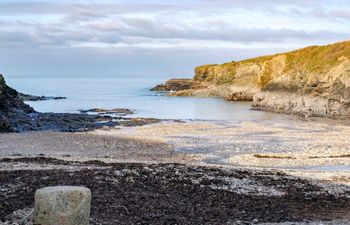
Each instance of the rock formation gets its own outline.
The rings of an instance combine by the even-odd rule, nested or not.
[[[0,73],[0,132],[19,132],[33,130],[47,130],[70,131],[84,131],[106,126],[114,126],[118,123],[112,120],[113,118],[101,121],[98,115],[75,114],[63,113],[41,113],[37,112],[31,107],[23,102],[21,95],[15,90],[8,86],[5,81],[3,76]]]
[[[335,118],[350,118],[350,41],[323,46],[313,46],[291,52],[261,57],[235,62],[231,62],[220,65],[208,65],[200,66],[195,69],[195,75],[191,82],[197,84],[189,89],[179,91],[171,95],[186,96],[220,96],[233,101],[253,101],[253,106],[259,108],[266,110],[283,113],[291,113],[306,116],[317,116]]]
[[[123,117],[134,112],[129,109],[115,109],[109,110],[101,109],[81,110],[81,113],[45,113],[37,112],[31,107],[23,102],[24,100],[31,101],[26,97],[35,98],[31,100],[50,100],[46,97],[42,97],[46,99],[37,99],[36,97],[43,98],[39,96],[24,95],[9,87],[6,83],[3,76],[0,73],[0,132],[18,132],[42,130],[49,130],[69,132],[74,132],[87,131],[100,128],[106,128],[113,127],[117,125],[122,126],[140,126],[148,124],[160,122],[161,120],[149,118],[131,118]],[[61,98],[51,98],[51,100],[58,99],[63,99]]]
[[[157,86],[151,89],[151,91],[178,91],[185,90],[193,88],[193,80],[189,79],[173,79],[169,80],[164,84],[157,85]]]
[[[19,98],[24,101],[39,101],[54,100],[58,100],[67,99],[66,97],[62,97],[46,96],[42,96],[32,95],[20,93],[18,93]]]
[[[19,97],[17,91],[9,87],[6,83],[3,76],[0,73],[0,132],[7,131],[14,131],[14,123],[18,121],[19,122],[30,122],[31,119],[27,115],[35,112],[34,109],[24,103]]]

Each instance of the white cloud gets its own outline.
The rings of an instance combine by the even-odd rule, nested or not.
[[[300,47],[312,44],[321,44],[350,39],[350,7],[345,0],[288,0],[284,1],[276,0],[215,0],[181,0],[173,2],[160,0],[98,1],[21,1],[8,1],[2,0],[0,4],[0,48],[3,52],[17,54],[34,51],[38,53],[38,58],[41,52],[59,51],[66,52],[68,48],[76,54],[95,49],[95,54],[118,54],[151,55],[156,51],[158,55],[180,54],[187,53],[182,57],[191,59],[194,51],[207,55],[202,57],[207,59],[210,55],[216,55],[213,60],[217,59],[220,54],[227,56],[232,51],[231,58],[240,58],[250,55],[256,50],[257,55],[277,51]],[[245,54],[244,49],[250,52]]]

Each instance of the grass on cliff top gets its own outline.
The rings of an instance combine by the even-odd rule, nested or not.
[[[284,69],[284,73],[291,73],[300,71],[310,73],[322,74],[327,72],[341,61],[342,57],[350,58],[350,41],[347,41],[323,46],[312,46],[290,52],[264,56],[243,60],[242,61],[225,63],[220,65],[204,65],[196,68],[196,75],[194,79],[202,80],[209,76],[214,81],[216,76],[216,83],[225,83],[233,80],[236,72],[235,68],[249,64],[261,64],[269,65],[271,60],[277,56],[286,55],[286,65]],[[261,84],[263,87],[269,80],[269,68],[266,68],[266,80],[265,77]],[[229,71],[228,73],[222,74],[216,72],[219,71]]]
[[[340,63],[342,57],[350,58],[350,41],[346,41],[348,42],[343,42],[330,45],[322,46],[313,46],[309,47],[299,50],[291,52],[286,54],[287,56],[287,61],[285,71],[293,70],[297,69],[312,73],[324,73],[328,72],[330,68],[334,67],[336,64]]]

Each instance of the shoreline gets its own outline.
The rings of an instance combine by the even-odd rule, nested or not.
[[[350,164],[350,141],[346,138],[350,131],[350,124],[344,124],[334,120],[314,118],[304,119],[288,116],[284,119],[272,119],[242,121],[194,120],[185,121],[148,118],[127,118],[134,111],[127,109],[100,109],[82,110],[80,114],[37,113],[31,107],[28,112],[24,111],[23,116],[30,121],[29,125],[25,123],[22,133],[0,133],[0,197],[5,199],[5,204],[0,205],[0,224],[15,224],[31,211],[34,191],[40,187],[60,184],[83,185],[93,189],[93,212],[91,224],[112,224],[116,220],[126,223],[136,223],[147,221],[153,224],[162,224],[176,221],[180,224],[226,224],[274,224],[283,225],[330,221],[334,224],[350,223],[350,168],[345,167]],[[26,109],[20,99],[9,89],[10,93],[20,106]],[[117,215],[107,213],[120,208],[123,210]],[[10,107],[7,116],[11,117],[16,109]],[[130,198],[131,202],[124,197],[120,198],[120,193]],[[32,125],[36,131],[29,131]],[[27,221],[26,225],[30,225],[32,221]],[[33,120],[33,113],[38,115]]]
[[[344,172],[350,171],[345,165],[350,165],[350,141],[345,137],[350,131],[350,126],[323,120],[309,121],[290,120],[268,121],[252,121],[233,123],[226,121],[190,121],[184,122],[166,121],[140,126],[127,126],[74,133],[47,131],[37,131],[21,133],[8,133],[0,135],[0,157],[50,157],[72,161],[76,160],[98,160],[108,162],[153,162],[194,163],[204,165],[217,165],[297,171]]]
[[[5,224],[15,223],[29,213],[32,207],[34,191],[43,186],[60,184],[83,185],[93,189],[93,212],[90,224],[112,224],[115,219],[126,223],[148,221],[153,224],[162,224],[169,220],[190,224],[255,224],[259,225],[274,224],[278,225],[323,223],[338,224],[350,223],[349,209],[350,201],[350,172],[334,172],[289,170],[285,168],[265,168],[257,163],[255,167],[250,165],[224,164],[219,165],[204,159],[206,148],[218,154],[227,152],[233,145],[242,147],[241,151],[251,151],[251,154],[257,154],[258,146],[253,144],[251,135],[257,138],[255,143],[280,133],[284,138],[282,131],[287,132],[293,131],[292,135],[304,135],[295,123],[293,127],[284,127],[280,124],[249,122],[234,125],[216,121],[174,122],[164,122],[133,127],[101,129],[89,132],[75,133],[44,131],[0,134],[0,196],[5,197],[7,204],[0,211],[0,220]],[[321,139],[330,125],[314,122],[308,122],[319,125],[307,128],[318,130]],[[349,127],[333,127],[334,134],[348,132]],[[115,216],[103,214],[123,205]],[[183,212],[181,203],[193,210],[190,214]],[[260,155],[269,150],[260,149]],[[223,137],[230,141],[219,142]],[[24,192],[21,185],[28,187]],[[22,183],[17,185],[18,178]],[[202,216],[203,209],[207,214]],[[207,153],[209,158],[214,155]],[[218,214],[218,208],[223,212]],[[152,212],[147,211],[151,206]],[[99,210],[102,204],[103,211]],[[12,194],[7,194],[10,189]],[[130,199],[133,203],[125,200]]]

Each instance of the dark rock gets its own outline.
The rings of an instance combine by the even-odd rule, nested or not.
[[[39,96],[26,94],[20,93],[18,93],[19,98],[24,101],[38,101],[53,100],[57,100],[68,99],[65,97],[60,97],[44,96]]]
[[[114,117],[107,115],[98,115],[96,118],[96,120],[100,122],[113,121],[115,119],[121,119],[119,118]]]
[[[113,114],[121,116],[124,116],[129,114],[133,114],[134,112],[132,110],[123,108],[119,108],[108,110],[109,109],[93,108],[95,109],[83,110],[78,110],[82,113],[91,113],[100,115]]]
[[[108,121],[98,121],[97,116],[84,114],[59,113],[37,113],[32,115],[33,120],[35,123],[30,126],[18,126],[18,131],[22,131],[33,130],[51,130],[69,132],[77,132],[88,131],[104,127],[105,126],[112,127],[118,125],[118,122]]]
[[[6,132],[21,132],[30,131],[49,130],[69,132],[76,132],[87,131],[99,128],[106,126],[112,127],[118,125],[118,122],[110,120],[98,120],[97,116],[91,115],[81,114],[59,113],[40,113],[36,112],[29,114],[19,114],[9,115],[9,117],[2,120],[0,122],[2,122],[2,126],[6,128],[1,131]]]
[[[165,82],[167,83],[158,85],[150,90],[151,91],[178,91],[190,89],[193,87],[194,83],[192,79],[172,79],[167,81]]]
[[[142,126],[155,123],[158,123],[162,121],[161,119],[151,118],[127,118],[126,120],[122,121],[119,122],[120,125],[126,127]]]
[[[76,132],[87,131],[102,128],[114,127],[118,125],[125,126],[140,126],[152,123],[158,122],[161,120],[140,118],[126,118],[120,117],[134,112],[129,109],[115,109],[109,110],[101,109],[81,110],[82,113],[78,113],[74,114],[70,113],[43,113],[37,112],[28,105],[23,102],[23,98],[30,98],[34,100],[43,100],[51,97],[46,97],[32,96],[20,94],[15,90],[6,85],[5,81],[2,75],[0,75],[0,132],[19,132],[45,130],[49,130],[69,132]],[[56,97],[52,99],[63,99],[60,97]]]
[[[25,104],[22,99],[19,98],[17,91],[9,87],[6,83],[2,75],[0,73],[0,132],[15,131],[13,120],[14,117],[17,118],[18,122],[31,123],[30,119],[27,115],[36,111],[33,108]]]

